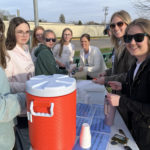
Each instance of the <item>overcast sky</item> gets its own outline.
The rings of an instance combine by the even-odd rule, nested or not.
[[[137,0],[37,0],[38,2],[38,7],[39,19],[43,19],[48,21],[49,22],[58,22],[60,14],[64,14],[66,21],[66,22],[77,21],[81,20],[84,23],[90,21],[94,21],[100,23],[105,20],[104,19],[104,7],[108,6],[108,14],[106,20],[109,21],[111,15],[116,11],[123,9],[129,12],[132,18],[134,19],[138,17],[135,10],[133,6],[133,2]],[[0,0],[0,10],[4,10],[9,11],[10,14],[17,14],[17,9],[21,10],[20,11],[20,16],[23,17],[28,20],[32,20],[34,19],[33,0]]]

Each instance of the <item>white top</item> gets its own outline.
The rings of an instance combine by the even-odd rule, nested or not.
[[[64,64],[64,65],[69,62],[73,62],[74,52],[75,54],[75,48],[73,44],[71,43],[67,44],[69,45],[63,45],[63,50],[60,58],[59,54],[60,48],[60,44],[56,44],[55,47],[54,47],[52,52],[53,52],[55,59]]]
[[[136,67],[134,71],[133,79],[133,81],[138,71],[141,64],[142,63],[136,63]]]
[[[107,68],[105,63],[104,60],[103,56],[99,49],[99,48],[93,46],[89,46],[88,64],[88,66],[86,66],[85,55],[84,51],[85,50],[81,49],[80,54],[80,66],[82,66],[84,71],[87,72],[88,75],[92,77],[98,77],[99,74],[104,72]]]
[[[31,57],[35,65],[37,57],[35,56],[35,52],[38,47],[39,47],[41,43],[38,43],[38,45],[32,48],[31,53]]]
[[[11,92],[14,93],[21,92],[25,92],[25,82],[31,78],[34,74],[34,65],[27,45],[24,45],[24,48],[22,48],[18,45],[16,45],[13,50],[9,50],[7,51],[9,56],[10,56],[10,60],[8,57],[7,62],[7,69],[6,67],[5,72],[7,76],[8,80],[10,84]]]
[[[56,74],[52,75],[48,75],[50,76],[42,75],[36,76],[31,78],[30,80],[26,82],[26,91],[30,94],[35,96],[46,97],[53,97],[66,95],[72,93],[76,88],[76,80],[73,78],[71,78],[67,75]]]

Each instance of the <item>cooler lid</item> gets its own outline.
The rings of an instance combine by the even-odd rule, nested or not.
[[[26,83],[26,92],[30,94],[35,96],[46,97],[53,97],[66,95],[72,93],[76,88],[76,81],[75,79],[68,76],[68,75],[55,74],[53,75],[43,75],[35,76],[31,78]]]

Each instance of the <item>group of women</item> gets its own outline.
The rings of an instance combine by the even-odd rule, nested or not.
[[[97,77],[93,82],[110,86],[113,90],[113,92],[107,94],[107,98],[110,104],[114,106],[118,106],[118,108],[139,147],[142,150],[150,150],[150,110],[149,112],[150,103],[149,99],[150,79],[149,75],[150,67],[150,20],[140,18],[131,22],[130,16],[127,12],[122,10],[113,14],[110,21],[111,39],[115,49],[112,69],[107,69],[103,58],[99,49],[90,45],[90,34],[83,34],[80,39],[82,49],[80,52],[80,64],[79,71],[83,71],[87,72],[87,79],[91,79]],[[25,82],[30,79],[34,75],[41,75],[39,74],[51,75],[56,73],[67,74],[70,70],[67,64],[72,64],[75,51],[74,45],[71,42],[73,34],[70,28],[64,28],[60,41],[56,45],[56,36],[53,30],[45,30],[41,27],[36,27],[33,33],[32,44],[32,52],[30,53],[27,43],[30,35],[30,27],[27,21],[20,17],[16,17],[11,20],[8,28],[6,41],[4,36],[5,28],[4,23],[0,19],[0,77],[1,75],[0,84],[0,134],[1,132],[0,141],[0,147],[4,150],[12,150],[15,144],[15,149],[26,150],[30,148],[30,143],[28,133],[28,127],[25,104]]]
[[[53,30],[43,30],[43,35],[42,42],[34,35],[38,34],[35,32],[40,32],[37,30],[41,30],[40,26],[36,27],[33,33],[33,38],[32,36],[33,41],[37,41],[37,40],[40,41],[35,44],[37,45],[33,44],[36,42],[32,42],[33,47],[31,52],[32,56],[33,61],[34,59],[35,65],[35,75],[45,74],[46,75],[50,75],[56,73],[68,73],[68,71],[73,71],[71,70],[70,69],[70,65],[74,63],[75,46],[71,43],[71,41],[73,34],[71,29],[69,28],[65,28],[62,33],[62,35],[60,41],[56,43],[56,36]],[[80,68],[78,68],[78,71],[83,71],[87,73],[87,79],[91,79],[94,77],[96,77],[106,69],[106,66],[102,55],[99,49],[99,48],[90,45],[90,35],[88,34],[83,34],[80,39],[82,48],[80,52]]]

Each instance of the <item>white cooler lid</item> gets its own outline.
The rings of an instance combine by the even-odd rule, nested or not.
[[[76,88],[76,81],[75,79],[68,76],[68,75],[55,74],[53,75],[43,75],[35,76],[31,78],[26,83],[26,92],[30,94],[35,96],[46,97],[53,97],[66,95],[72,93]]]

